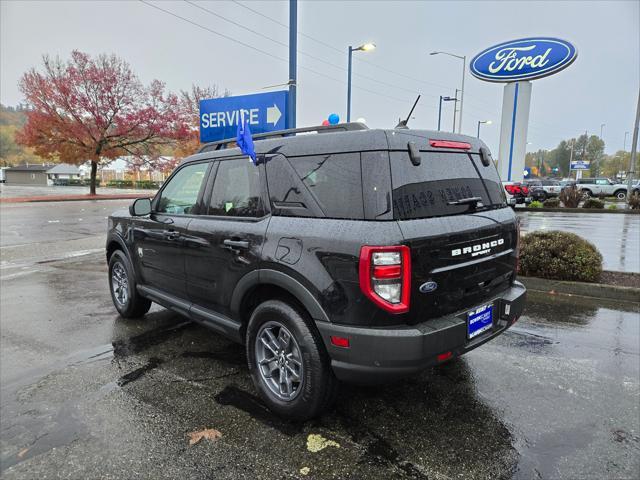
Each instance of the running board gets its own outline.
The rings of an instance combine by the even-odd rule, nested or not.
[[[146,298],[166,308],[201,324],[221,334],[230,339],[239,343],[244,343],[241,332],[242,324],[238,321],[214,311],[200,307],[173,295],[168,294],[155,288],[144,285],[138,285],[137,289],[140,294]]]

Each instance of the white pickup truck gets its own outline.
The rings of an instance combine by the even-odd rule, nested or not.
[[[625,199],[627,194],[627,188],[626,184],[616,183],[608,178],[584,178],[577,180],[577,187],[587,196],[614,196],[621,200]]]

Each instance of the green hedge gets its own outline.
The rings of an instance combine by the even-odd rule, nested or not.
[[[157,189],[161,187],[161,182],[158,182],[146,180],[141,181],[125,180],[112,180],[107,182],[106,186],[116,188],[125,188],[148,189]]]
[[[543,206],[545,208],[559,208],[560,206],[560,199],[556,197],[552,197],[544,201]]]
[[[604,209],[605,205],[603,201],[596,198],[591,197],[586,199],[583,203],[582,208],[593,209]]]
[[[519,273],[523,275],[549,279],[591,282],[597,282],[602,272],[602,256],[594,245],[582,238],[572,233],[557,231],[536,231],[523,236],[520,243],[520,250]]]
[[[65,179],[60,178],[56,179],[53,179],[53,184],[57,186],[90,186],[90,179],[87,178],[83,179]],[[96,178],[96,186],[100,186],[100,180]]]

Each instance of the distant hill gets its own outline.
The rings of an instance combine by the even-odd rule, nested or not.
[[[26,109],[20,105],[16,107],[6,106],[0,104],[0,165],[5,166],[10,166],[28,162],[37,163],[43,161],[38,157],[29,149],[20,145],[15,142],[15,133],[26,123]]]

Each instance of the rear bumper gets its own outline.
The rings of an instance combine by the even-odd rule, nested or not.
[[[429,320],[418,325],[390,328],[368,328],[339,325],[323,322],[316,322],[330,357],[334,373],[341,380],[354,383],[369,384],[383,383],[416,373],[424,369],[439,363],[438,355],[451,352],[452,356],[446,360],[459,356],[481,345],[504,332],[508,328],[520,317],[523,311],[526,297],[526,288],[519,282],[515,282],[513,286],[497,296],[487,300],[486,304],[493,304],[494,325],[492,329],[472,340],[467,340],[467,309],[451,315]],[[330,341],[331,335],[349,338],[349,348],[336,347]]]

